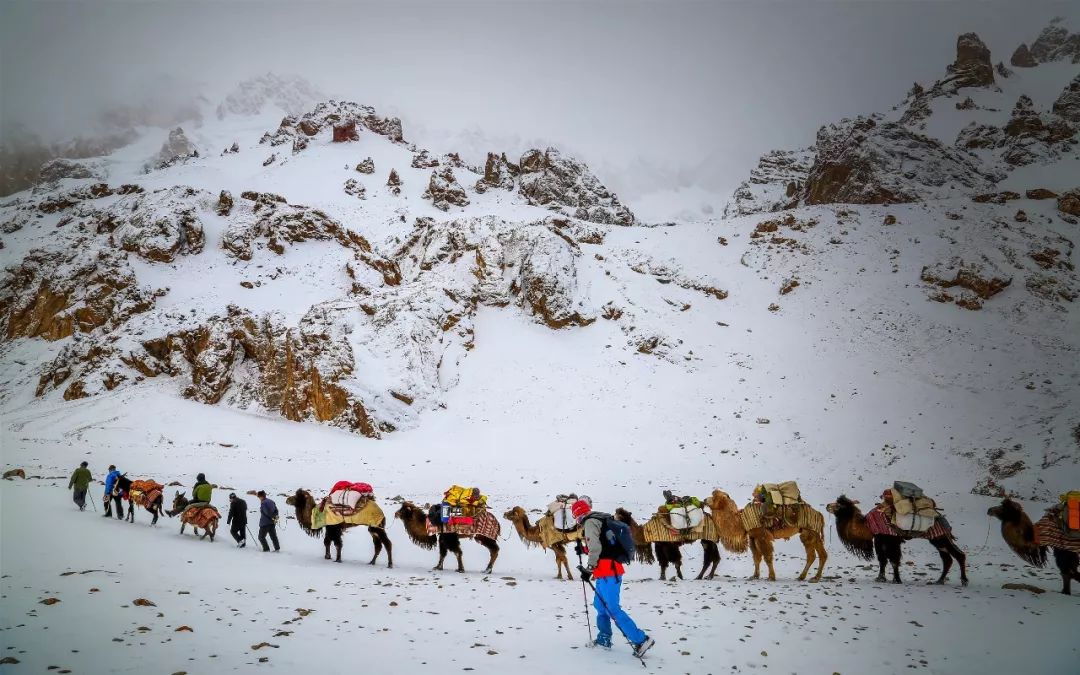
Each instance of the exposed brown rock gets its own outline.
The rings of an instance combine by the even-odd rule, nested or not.
[[[895,225],[898,222],[895,216],[891,214],[887,214],[884,219],[883,224],[887,226]]]
[[[373,160],[371,157],[367,157],[355,166],[356,171],[363,174],[373,174],[375,170],[375,165]]]
[[[967,263],[958,258],[953,258],[949,262],[923,268],[920,277],[925,282],[945,288],[960,287],[971,291],[981,299],[988,299],[999,293],[1011,284],[1012,277],[998,276],[996,271],[986,270],[980,263]]]
[[[1010,64],[1015,67],[1024,68],[1030,68],[1035,67],[1039,64],[1032,55],[1026,43],[1021,43],[1014,52],[1010,59]]]
[[[1052,112],[1073,123],[1080,124],[1080,75],[1077,75],[1065,88],[1052,106]]]
[[[511,190],[515,187],[514,177],[518,174],[518,167],[508,161],[505,154],[499,155],[488,152],[483,177],[476,182],[475,188],[478,193],[483,193],[492,188],[501,188]]]
[[[386,186],[390,187],[392,194],[396,195],[400,195],[400,189],[402,182],[398,174],[395,169],[391,169]]]
[[[1066,192],[1059,196],[1057,200],[1057,206],[1059,211],[1074,216],[1080,216],[1080,187]]]
[[[439,166],[439,160],[436,158],[431,156],[427,150],[421,150],[420,152],[414,155],[411,161],[412,168],[433,168]]]
[[[946,68],[952,77],[944,80],[957,88],[964,87],[981,87],[994,85],[994,71],[990,56],[990,51],[975,33],[967,33],[959,36],[957,42],[957,54],[955,62]]]
[[[448,211],[451,205],[462,207],[467,206],[469,202],[466,192],[456,180],[453,169],[448,166],[432,172],[427,190],[423,194],[424,198],[431,199],[434,207],[443,211]]]
[[[978,203],[986,203],[1003,204],[1011,200],[1021,199],[1021,194],[1011,191],[1003,191],[995,193],[986,193],[973,196],[971,201]]]
[[[1058,196],[1056,192],[1043,188],[1028,189],[1025,194],[1026,198],[1034,200],[1041,200],[1055,198]]]
[[[598,223],[618,225],[630,225],[634,223],[634,215],[591,172],[585,164],[562,156],[556,148],[544,150],[534,149],[523,154],[518,164],[518,190],[530,204],[556,210],[579,219]]]
[[[354,196],[360,199],[364,199],[366,195],[366,189],[358,180],[349,178],[344,185],[344,192],[349,195]]]
[[[1028,222],[1028,217],[1025,211],[1021,209],[1016,212],[1014,219],[1017,222]]]
[[[338,143],[342,142],[359,141],[359,134],[355,120],[348,120],[340,124],[334,124],[333,129],[332,142]]]
[[[18,478],[25,479],[26,475],[24,470],[20,468],[6,470],[2,475],[2,479],[9,479]]]
[[[217,214],[223,216],[228,216],[231,212],[234,203],[233,198],[230,192],[226,190],[222,190],[220,193],[216,209]]]

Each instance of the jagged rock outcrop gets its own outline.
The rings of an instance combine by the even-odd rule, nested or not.
[[[139,287],[121,252],[89,246],[84,242],[78,242],[66,250],[49,252],[38,249],[30,251],[21,262],[6,269],[0,284],[0,329],[4,338],[37,337],[52,341],[65,338],[77,332],[88,333],[100,327],[110,330],[122,324],[133,315],[150,310],[155,298],[150,291]]]
[[[147,193],[127,196],[97,214],[98,231],[111,232],[111,239],[116,246],[152,262],[170,263],[179,255],[200,254],[204,245],[204,233],[199,211],[209,208],[212,199],[209,193],[185,187],[176,187]]]
[[[219,197],[215,211],[219,216],[229,216],[235,202],[230,191],[222,190],[219,195]]]
[[[400,195],[402,182],[399,175],[395,169],[391,169],[386,185],[390,188],[391,193],[395,195]]]
[[[1076,131],[1067,121],[1054,115],[1040,113],[1034,109],[1032,100],[1025,95],[1020,97],[1013,110],[1010,119],[1003,128],[1004,136],[1001,142],[1005,150],[1002,156],[1007,163],[1014,166],[1021,166],[1047,159],[1056,159],[1060,152],[1070,145],[1069,141],[1075,137]]]
[[[103,176],[97,168],[82,162],[62,158],[58,158],[49,161],[42,165],[39,173],[41,182],[49,183],[64,179],[87,179],[102,180]]]
[[[400,280],[397,265],[374,252],[369,242],[356,232],[349,230],[321,210],[299,205],[290,205],[278,196],[265,193],[243,193],[245,201],[235,206],[228,226],[222,238],[222,245],[226,252],[240,260],[251,260],[256,250],[265,248],[279,255],[285,254],[287,244],[296,244],[310,240],[333,241],[352,251],[361,268],[371,270],[378,275],[380,284],[396,285]]]
[[[967,262],[956,256],[923,268],[920,275],[922,281],[944,289],[952,289],[956,287],[965,290],[955,300],[956,304],[967,309],[981,309],[983,299],[987,300],[1001,292],[1011,284],[1013,278],[988,261],[976,262]],[[951,296],[938,295],[933,298],[944,301],[953,300]]]
[[[735,192],[732,202],[725,207],[724,216],[733,216],[764,212],[773,212],[797,206],[805,188],[807,178],[814,159],[814,153],[812,147],[803,150],[791,151],[774,150],[762,156],[755,168],[751,170],[750,179],[742,183]]]
[[[947,67],[948,75],[939,83],[943,86],[949,86],[955,90],[964,87],[982,87],[991,86],[995,83],[994,76],[994,70],[989,50],[976,33],[968,33],[958,36],[956,49],[957,53],[956,60]]]
[[[534,149],[524,153],[519,162],[518,188],[529,204],[546,207],[563,213],[569,216],[598,223],[618,225],[632,225],[635,219],[632,213],[591,172],[585,164],[563,157],[554,147],[543,151]]]
[[[440,163],[438,159],[434,157],[425,149],[424,149],[414,155],[411,161],[411,168],[431,168],[438,167]]]
[[[1065,88],[1052,107],[1052,112],[1057,115],[1075,124],[1080,125],[1080,75],[1077,75]]]
[[[168,138],[161,148],[159,152],[146,168],[147,171],[164,169],[199,156],[198,151],[188,138],[181,127],[177,127],[169,132]]]
[[[375,165],[373,160],[371,157],[367,157],[355,166],[356,171],[363,174],[373,174],[375,171]]]
[[[275,146],[291,143],[293,154],[299,153],[307,147],[311,138],[328,128],[339,126],[347,127],[349,123],[360,126],[372,132],[386,137],[395,142],[403,142],[401,122],[398,118],[385,118],[376,114],[374,108],[347,101],[340,102],[332,100],[318,103],[314,109],[301,116],[289,115],[284,118],[274,133],[265,133],[259,143]]]
[[[469,202],[466,192],[457,181],[451,167],[444,167],[441,171],[437,170],[432,172],[427,190],[423,194],[424,198],[431,199],[434,207],[443,211],[448,211],[451,205],[462,207],[467,206]]]
[[[344,188],[344,192],[349,195],[354,196],[360,199],[364,199],[366,196],[366,189],[360,182],[355,179],[350,178],[345,181]]]
[[[482,194],[491,188],[498,188],[513,190],[515,186],[515,177],[519,171],[518,166],[508,161],[505,154],[498,154],[489,152],[486,159],[483,176],[475,183],[475,190]]]
[[[1080,187],[1066,192],[1058,196],[1057,203],[1058,210],[1068,215],[1080,217]]]
[[[914,133],[900,124],[880,121],[876,118],[859,118],[823,127],[818,131],[815,161],[807,177],[803,200],[808,204],[851,203],[876,204],[912,202],[949,195],[952,189],[981,190],[989,188],[994,182],[981,172],[975,160],[930,138]]]
[[[1072,33],[1062,25],[1060,19],[1054,19],[1040,34],[1032,44],[1030,50],[1032,57],[1039,63],[1062,61],[1074,63],[1080,63],[1080,33]]]
[[[1021,43],[1014,52],[1010,59],[1010,64],[1015,67],[1024,68],[1030,68],[1035,67],[1039,64],[1035,59],[1026,43]]]

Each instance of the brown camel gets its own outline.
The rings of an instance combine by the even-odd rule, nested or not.
[[[394,517],[402,521],[409,539],[425,550],[432,550],[438,543],[439,549],[439,558],[434,570],[442,570],[445,557],[448,552],[453,552],[456,556],[459,573],[464,571],[463,560],[460,539],[463,535],[448,533],[428,534],[427,527],[428,517],[427,510],[408,501],[404,501]],[[470,537],[486,548],[490,554],[489,562],[484,572],[491,573],[499,552],[499,545],[497,541],[487,537],[477,535]]]
[[[837,533],[845,548],[863,560],[872,560],[876,552],[879,565],[879,574],[876,580],[880,582],[886,582],[885,568],[887,563],[891,563],[893,572],[893,582],[898,584],[902,583],[899,571],[905,537],[872,533],[865,521],[865,517],[857,506],[858,502],[849,499],[842,494],[834,503],[827,505],[826,510],[835,516]],[[966,555],[954,544],[951,532],[946,536],[930,539],[930,543],[937,549],[942,561],[942,573],[935,583],[940,585],[944,584],[954,560],[959,565],[961,573],[961,585],[968,586],[968,580],[966,572]]]
[[[798,579],[804,581],[814,561],[818,560],[818,567],[812,583],[820,580],[828,557],[820,532],[787,523],[784,519],[770,527],[760,527],[747,531],[742,524],[740,511],[728,494],[716,488],[706,502],[721,534],[721,541],[729,551],[744,551],[748,543],[754,558],[755,570],[751,579],[760,579],[760,563],[765,560],[768,570],[768,580],[776,581],[773,563],[773,542],[777,539],[786,540],[798,534],[806,552],[806,564]],[[805,504],[803,508],[812,508]]]
[[[516,506],[504,513],[503,517],[513,524],[520,539],[528,546],[538,545],[545,549],[540,532],[539,524],[531,524],[527,512],[520,506]],[[557,566],[557,579],[563,580],[562,572],[565,567],[568,581],[573,579],[566,553],[565,542],[557,542],[552,544],[550,548],[554,552]]]
[[[644,564],[653,564],[657,561],[654,556],[653,547],[645,540],[643,526],[639,525],[634,519],[631,512],[621,507],[615,509],[614,517],[618,520],[627,524],[631,531],[635,544],[636,553],[635,558],[636,562]]]
[[[315,499],[308,491],[298,488],[295,494],[286,499],[286,503],[294,507],[297,521],[304,533],[314,538],[320,537],[320,531],[311,529],[312,513],[316,505]],[[356,525],[345,523],[328,525],[322,528],[323,541],[325,548],[325,559],[331,560],[330,546],[332,542],[336,549],[336,557],[335,562],[342,563],[343,534],[345,530]],[[374,557],[369,561],[369,565],[375,564],[384,547],[387,553],[388,561],[388,568],[393,568],[392,555],[392,544],[385,530],[385,517],[379,526],[368,526],[368,531],[372,538],[374,546]]]
[[[199,535],[199,528],[196,524],[198,520],[199,513],[205,509],[186,509],[190,502],[186,497],[184,493],[177,491],[174,497],[173,510],[164,512],[171,517],[181,514],[181,525],[180,534],[184,533],[185,526],[190,523],[193,527],[194,534],[204,540],[208,535],[211,542],[213,542],[216,532],[220,515],[210,518],[207,523],[203,534]]]
[[[1004,540],[1015,553],[1028,563],[1039,568],[1045,567],[1047,560],[1047,546],[1038,544],[1036,529],[1020,504],[1006,497],[999,506],[989,508],[987,514],[1002,520],[1001,533]],[[1063,583],[1062,594],[1071,595],[1071,580],[1080,581],[1080,553],[1076,550],[1071,550],[1056,546],[1051,546],[1056,564],[1062,577]],[[1080,550],[1080,540],[1076,547]]]

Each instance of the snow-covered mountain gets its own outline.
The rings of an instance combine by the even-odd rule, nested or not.
[[[0,202],[0,402],[4,464],[46,476],[64,471],[92,449],[96,463],[169,480],[204,471],[218,484],[288,493],[300,485],[322,489],[343,475],[371,481],[382,496],[429,501],[450,482],[481,484],[496,505],[536,507],[571,489],[648,514],[663,487],[702,494],[716,485],[741,496],[762,481],[797,478],[807,500],[820,505],[845,492],[869,501],[895,479],[915,480],[944,505],[966,548],[983,536],[988,496],[1044,501],[1080,483],[1080,288],[1074,249],[1080,226],[1080,37],[1056,22],[1004,64],[973,34],[962,35],[940,81],[915,85],[892,111],[824,124],[812,148],[775,150],[763,156],[718,219],[693,191],[678,222],[653,223],[636,215],[588,166],[556,148],[491,149],[482,165],[414,144],[402,121],[361,103],[327,99],[301,79],[267,76],[244,83],[221,100],[201,102],[199,123],[136,127],[119,149],[75,158],[47,158],[36,185]],[[694,662],[742,615],[705,592],[639,583],[640,608],[710,606],[655,622],[691,640],[667,668],[716,673],[718,661]],[[885,644],[873,665],[855,640],[799,661],[800,649],[773,650],[781,632],[765,629],[750,636],[752,665],[831,672],[896,670],[923,657],[902,641]],[[977,645],[981,622],[1020,601],[998,587],[1019,574],[1002,543],[981,548],[973,588],[951,593],[953,619]],[[525,597],[549,618],[565,598],[525,572],[542,562],[512,541],[498,566],[536,584],[527,594],[466,577],[459,587],[514,627],[523,619],[503,610]],[[869,574],[830,541],[836,574],[826,586],[760,591],[781,603],[826,604],[829,622],[849,609],[842,581]],[[943,673],[974,665],[1023,668],[1021,644],[1074,609],[1054,598],[1052,610],[961,664],[937,664]],[[904,625],[935,612],[937,591],[856,589],[866,607],[905,604]],[[409,576],[430,561],[397,531],[406,572],[387,572],[387,584],[436,603],[444,588]],[[1050,667],[1070,662],[1078,647],[1064,639],[1041,651]],[[495,642],[457,628],[437,648]],[[409,666],[427,666],[422,650],[395,642]],[[937,637],[925,646],[938,658],[960,647]],[[334,577],[320,570],[310,584],[333,596]],[[935,558],[930,546],[908,545],[920,566]],[[728,575],[749,572],[746,557],[724,561]],[[318,544],[297,536],[286,544],[322,556]],[[9,527],[13,489],[4,487],[4,529]],[[511,668],[501,646],[486,653],[503,668]],[[878,630],[892,630],[882,617],[863,617]],[[777,619],[798,632],[810,620]],[[318,611],[339,617],[329,599]],[[544,659],[535,672],[561,668]]]

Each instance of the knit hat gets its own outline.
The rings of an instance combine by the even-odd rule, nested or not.
[[[574,518],[579,522],[590,513],[592,509],[590,503],[582,498],[572,504],[571,508],[571,512]]]

